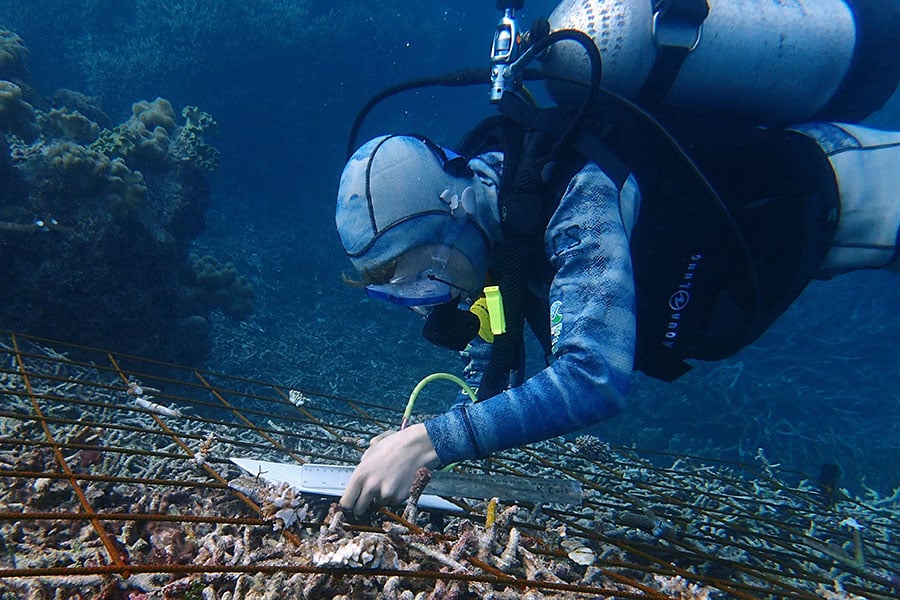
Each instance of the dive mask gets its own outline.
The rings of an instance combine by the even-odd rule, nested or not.
[[[454,299],[464,299],[476,294],[479,283],[471,263],[459,249],[443,244],[428,244],[413,248],[402,255],[397,261],[392,276],[385,284],[371,284],[364,287],[368,296],[406,307],[428,307],[447,303]]]

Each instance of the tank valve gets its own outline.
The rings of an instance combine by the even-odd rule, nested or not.
[[[511,68],[512,63],[519,57],[521,50],[522,36],[515,12],[522,9],[524,5],[524,0],[497,0],[497,8],[503,11],[503,15],[497,25],[494,36],[491,51],[491,83],[490,98],[491,102],[499,102],[505,92],[515,90],[518,85],[517,76]]]

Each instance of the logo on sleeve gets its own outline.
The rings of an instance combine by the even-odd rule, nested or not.
[[[562,303],[561,301],[554,301],[550,307],[550,322],[551,344],[551,352],[555,354],[558,349],[558,343],[562,330],[562,313],[561,309]]]

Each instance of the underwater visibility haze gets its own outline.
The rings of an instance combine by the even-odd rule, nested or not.
[[[0,0],[0,81],[0,97],[6,98],[0,124],[19,140],[0,141],[0,222],[18,224],[45,221],[46,233],[0,232],[0,260],[3,282],[0,328],[174,361],[247,378],[301,385],[334,394],[397,404],[398,416],[408,391],[429,372],[460,370],[455,354],[428,346],[415,315],[379,304],[341,281],[351,271],[334,230],[334,204],[350,126],[366,99],[392,83],[467,67],[486,67],[498,10],[487,0],[407,2],[403,0],[322,2],[279,0],[245,2],[186,0]],[[726,362],[702,364],[672,385],[636,375],[626,414],[594,428],[594,435],[617,444],[754,462],[761,450],[769,462],[816,477],[822,464],[840,464],[842,486],[888,494],[900,484],[900,291],[897,273],[860,272],[813,284],[761,339]],[[359,141],[385,132],[420,132],[448,146],[492,110],[486,87],[413,91],[381,104],[366,122]],[[442,412],[454,393],[449,387],[423,395],[423,412]],[[525,2],[526,20],[552,12],[555,1]],[[13,170],[10,155],[29,170]],[[45,139],[43,150],[29,144]]]

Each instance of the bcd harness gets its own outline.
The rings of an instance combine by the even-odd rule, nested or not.
[[[524,365],[524,325],[527,321],[549,356],[549,314],[547,301],[529,288],[529,282],[548,281],[552,274],[543,249],[543,233],[572,176],[589,161],[596,163],[620,190],[630,173],[636,177],[641,193],[641,210],[630,239],[636,291],[637,333],[635,368],[662,380],[673,380],[691,368],[684,359],[717,360],[731,355],[758,337],[801,292],[826,253],[837,223],[838,200],[834,178],[825,158],[812,141],[799,134],[710,119],[672,118],[666,127],[626,100],[604,92],[601,104],[585,122],[586,126],[561,149],[556,143],[573,116],[562,107],[538,108],[508,93],[499,104],[500,115],[483,121],[464,137],[457,150],[467,158],[491,150],[504,152],[504,163],[499,195],[503,238],[494,270],[504,301],[508,333],[494,337],[490,362],[477,395],[481,401],[505,389],[510,372]]]
[[[758,337],[784,311],[808,283],[827,252],[836,229],[839,210],[838,188],[828,161],[815,142],[800,133],[759,128],[749,124],[671,114],[655,118],[630,101],[600,88],[600,57],[591,39],[581,32],[562,29],[537,40],[519,61],[525,64],[550,45],[564,39],[580,42],[591,59],[591,82],[577,111],[561,107],[540,108],[509,92],[498,103],[500,115],[479,123],[462,141],[456,151],[467,159],[493,149],[505,154],[499,196],[503,239],[492,272],[499,280],[508,332],[494,337],[491,358],[478,393],[479,401],[497,394],[507,386],[510,372],[524,368],[524,325],[527,321],[549,357],[549,310],[545,299],[529,290],[529,284],[553,277],[543,250],[543,234],[571,178],[589,161],[596,163],[620,190],[630,173],[638,181],[642,205],[630,239],[636,294],[637,336],[635,368],[662,380],[673,380],[690,369],[685,359],[717,360],[731,355]],[[458,86],[488,81],[486,73],[462,71],[401,84],[379,94],[362,108],[351,128],[347,156],[352,153],[360,126],[374,106],[389,95],[431,85]],[[654,4],[657,26],[699,32],[708,10],[705,0],[660,1]],[[669,74],[660,80],[669,83],[682,65],[684,44],[662,42],[657,70]],[[429,340],[458,340],[460,334],[451,330],[457,309],[432,311]],[[653,104],[668,87],[642,90],[643,101]],[[543,78],[522,68],[521,79]]]

